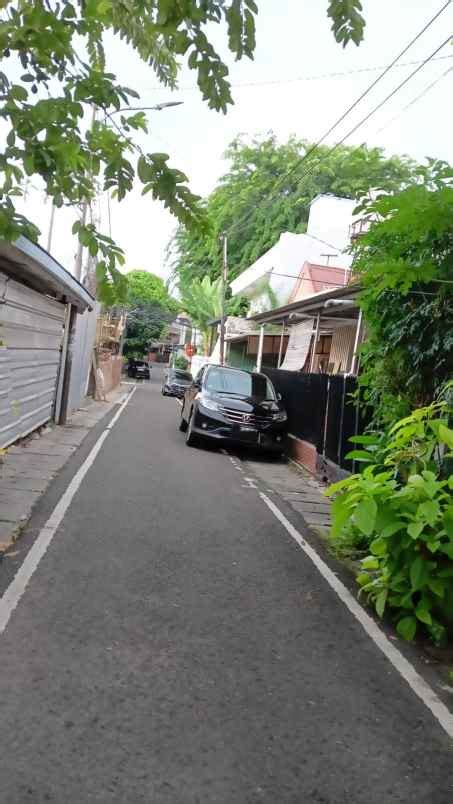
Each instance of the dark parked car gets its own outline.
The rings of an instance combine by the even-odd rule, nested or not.
[[[174,368],[176,369],[169,369],[165,377],[162,387],[162,395],[175,396],[181,399],[188,387],[190,387],[193,381],[192,376],[190,372]]]
[[[150,367],[147,361],[130,358],[129,360],[127,372],[129,378],[150,380]]]
[[[287,427],[287,414],[271,382],[265,375],[227,367],[211,365],[202,368],[196,379],[185,394],[181,415],[180,429],[186,433],[186,443],[191,446],[201,439],[210,439],[248,445],[279,453],[284,450]]]

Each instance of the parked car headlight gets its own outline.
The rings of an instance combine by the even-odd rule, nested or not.
[[[218,403],[211,399],[207,398],[202,398],[201,400],[200,398],[200,403],[204,408],[215,411],[219,411],[220,407]]]
[[[273,416],[273,420],[276,421],[283,422],[287,420],[287,413],[284,411],[279,411],[278,413],[274,413]]]

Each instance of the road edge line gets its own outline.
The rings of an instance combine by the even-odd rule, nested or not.
[[[13,613],[20,601],[32,577],[49,546],[85,476],[93,464],[100,450],[113,427],[135,392],[135,387],[127,396],[112,419],[102,432],[90,451],[88,455],[72,479],[42,528],[20,567],[0,600],[0,635],[4,632]]]
[[[417,696],[431,712],[434,717],[449,737],[453,739],[453,715],[431,687],[404,656],[390,641],[373,619],[364,609],[347,588],[303,537],[269,497],[260,491],[259,496],[282,525],[315,566],[324,579],[359,623],[367,634]]]

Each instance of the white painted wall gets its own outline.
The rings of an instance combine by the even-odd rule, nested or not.
[[[357,205],[357,201],[326,194],[318,196],[312,201],[306,233],[326,243],[319,243],[320,249],[320,254],[338,254],[336,258],[331,258],[330,263],[342,267],[349,267],[350,261],[350,256],[341,254],[349,246],[350,240],[349,232],[353,217],[353,211]],[[347,264],[341,261],[346,257]],[[325,257],[320,264],[326,263]]]
[[[340,267],[349,268],[352,262],[351,256],[343,252],[349,246],[349,232],[356,201],[328,195],[320,195],[312,201],[306,234],[283,233],[276,244],[231,283],[232,296],[245,295],[252,299],[250,307],[250,315],[270,309],[267,294],[256,295],[257,289],[267,277],[280,305],[286,305],[305,261],[323,265],[331,264]],[[328,260],[327,254],[333,255]]]

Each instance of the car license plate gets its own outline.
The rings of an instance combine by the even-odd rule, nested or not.
[[[251,426],[240,426],[241,433],[242,432],[255,433],[257,429]]]

